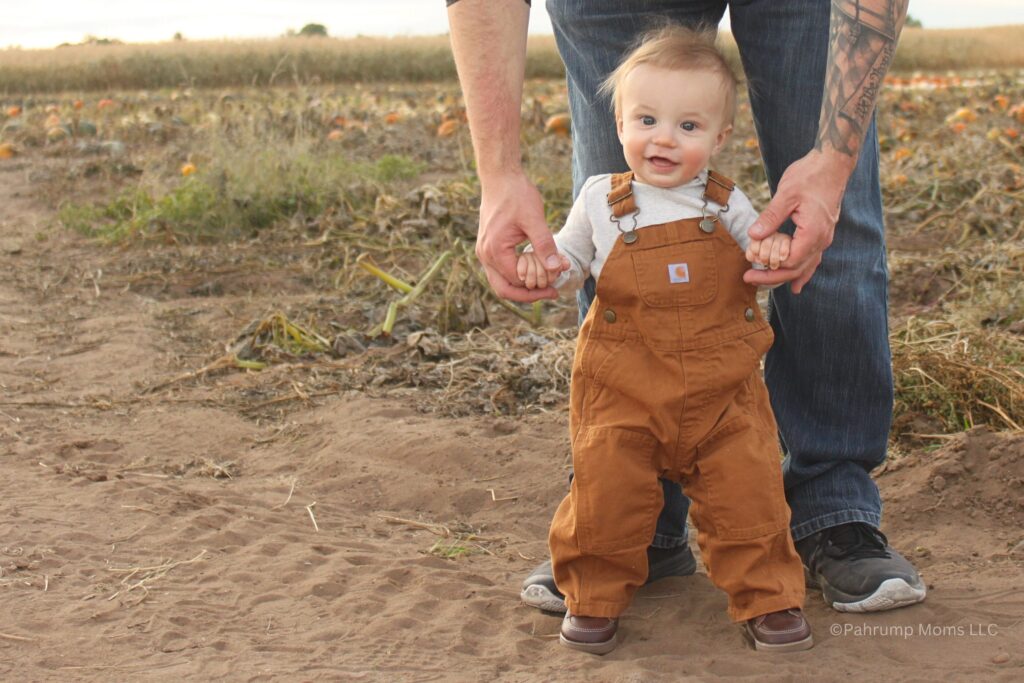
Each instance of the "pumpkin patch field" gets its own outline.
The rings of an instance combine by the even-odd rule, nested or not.
[[[519,604],[519,582],[546,554],[546,524],[564,492],[569,468],[568,383],[576,332],[575,300],[518,307],[492,295],[474,254],[479,192],[464,105],[455,81],[326,83],[295,80],[268,86],[0,95],[0,601],[0,676],[5,680],[576,680],[652,680],[799,677],[805,669],[851,675],[1019,680],[1024,664],[1024,71],[898,72],[888,78],[877,114],[891,281],[889,317],[897,398],[889,459],[876,475],[886,505],[883,532],[920,569],[931,591],[924,604],[879,615],[837,614],[812,591],[806,608],[818,643],[811,653],[772,659],[746,650],[705,573],[647,585],[625,617],[625,642],[608,658],[576,656],[558,645],[559,619]],[[549,225],[557,230],[571,205],[571,132],[564,81],[528,80],[522,115],[523,160],[545,199]],[[745,96],[733,137],[714,165],[764,207],[769,195]]]

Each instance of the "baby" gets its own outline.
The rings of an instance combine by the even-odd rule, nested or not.
[[[789,532],[789,510],[784,497],[776,426],[760,371],[760,360],[774,338],[756,303],[756,289],[741,280],[749,266],[779,268],[789,255],[790,237],[779,233],[755,242],[746,233],[758,214],[731,181],[707,168],[732,131],[736,81],[710,35],[671,25],[648,35],[609,77],[603,88],[613,96],[618,133],[630,172],[590,177],[583,186],[564,227],[556,236],[563,269],[551,273],[529,249],[519,257],[518,272],[527,288],[578,289],[589,275],[596,279],[596,297],[580,330],[572,371],[570,427],[574,473],[570,491],[555,513],[549,536],[553,575],[568,609],[561,627],[560,642],[574,649],[603,655],[615,648],[618,619],[647,577],[647,554],[662,503],[660,477],[681,482],[692,503],[691,511],[709,578],[729,595],[729,617],[742,624],[745,638],[758,650],[803,650],[813,646],[811,631],[801,611],[805,593],[803,569]]]

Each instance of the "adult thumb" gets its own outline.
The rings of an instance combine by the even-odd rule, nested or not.
[[[548,270],[561,270],[561,260],[552,234],[545,224],[538,227],[533,227],[527,231],[528,238],[535,252]]]
[[[748,234],[752,239],[761,240],[776,232],[782,224],[791,214],[793,208],[787,198],[779,192],[772,199],[748,230]]]

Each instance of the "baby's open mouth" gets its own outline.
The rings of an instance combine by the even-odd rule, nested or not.
[[[649,163],[658,168],[670,168],[676,166],[676,162],[664,157],[658,156],[653,156],[648,159]]]

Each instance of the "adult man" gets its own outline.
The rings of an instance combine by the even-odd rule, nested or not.
[[[558,45],[566,66],[573,125],[574,194],[591,175],[625,169],[610,105],[595,93],[635,38],[659,17],[690,24],[717,25],[729,4],[731,25],[744,65],[752,109],[773,199],[749,232],[756,240],[780,228],[794,229],[791,256],[779,271],[747,271],[745,281],[758,284],[791,283],[772,292],[769,313],[777,341],[766,359],[765,374],[786,455],[783,468],[793,536],[810,578],[822,588],[827,602],[840,611],[878,611],[921,601],[926,587],[912,566],[889,546],[880,531],[882,501],[868,472],[884,461],[893,399],[887,323],[887,286],[874,107],[906,15],[907,0],[747,0],[547,0]],[[497,294],[521,302],[556,296],[553,289],[527,291],[517,279],[515,246],[526,238],[555,271],[559,265],[539,195],[520,163],[519,126],[529,6],[522,0],[448,0],[453,51],[466,100],[482,193],[477,253]],[[686,545],[685,520],[688,503],[676,485],[664,484],[665,505],[649,553],[649,580],[692,573],[695,564]],[[523,598],[529,605],[561,611],[561,597],[545,562],[524,581]],[[582,315],[593,297],[593,287],[579,296]]]

